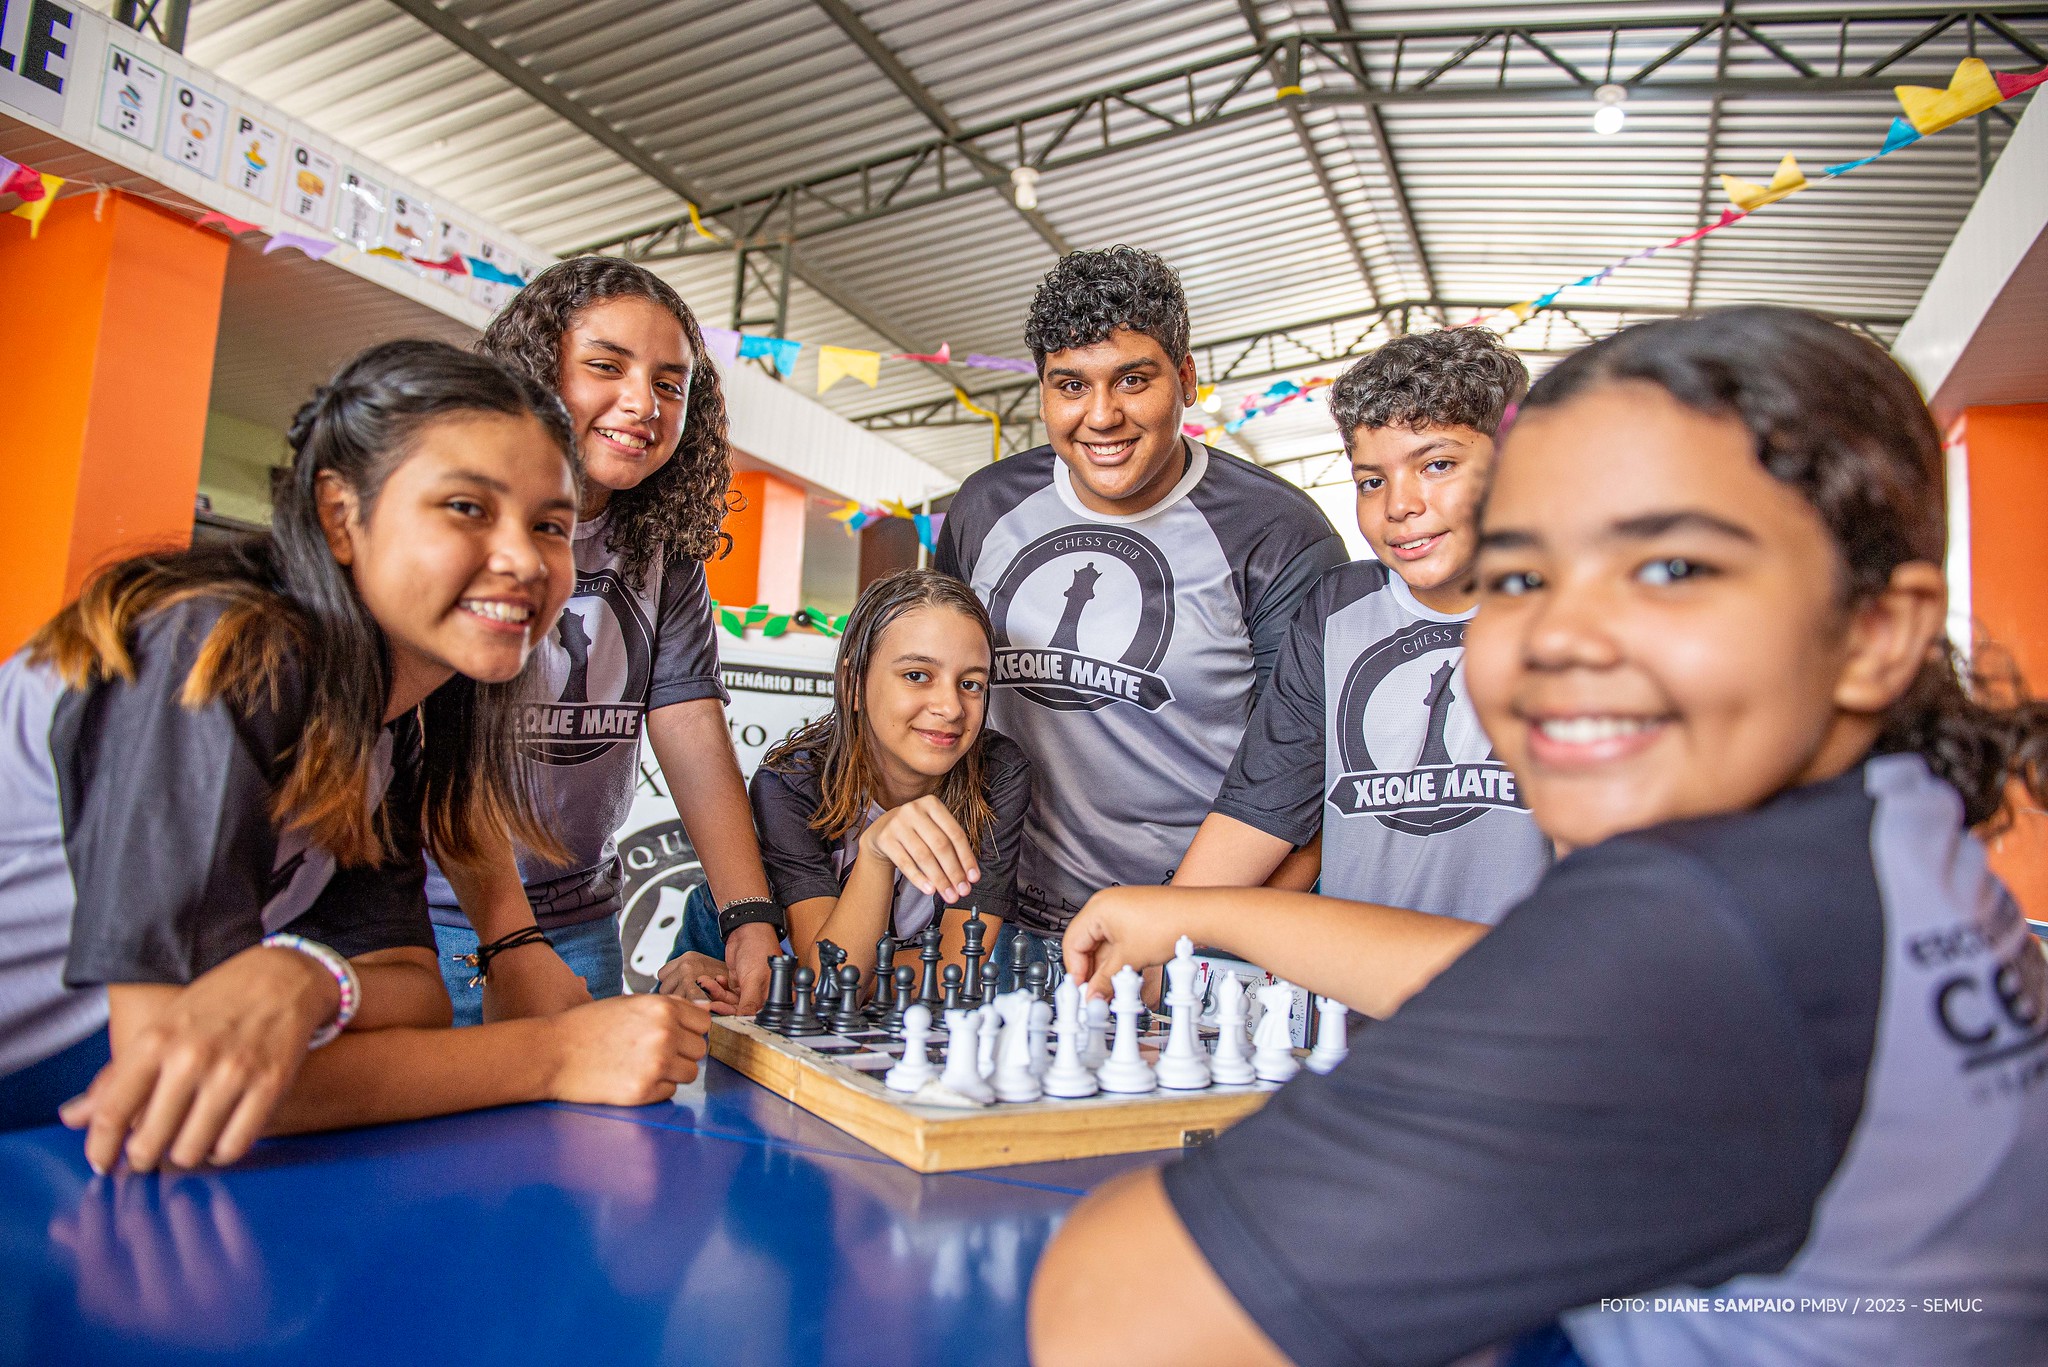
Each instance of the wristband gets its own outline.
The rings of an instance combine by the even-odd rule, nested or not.
[[[552,946],[552,940],[536,925],[528,925],[486,944],[482,943],[472,953],[450,956],[454,961],[470,965],[476,972],[467,985],[479,988],[488,981],[489,968],[492,960],[502,953],[536,942]]]
[[[768,897],[749,897],[735,900],[721,909],[718,914],[718,925],[721,941],[726,941],[742,924],[763,923],[773,926],[779,940],[787,935],[786,913],[779,903]]]
[[[329,946],[294,934],[278,933],[265,936],[260,943],[264,946],[290,949],[311,958],[334,976],[339,990],[339,1004],[334,1018],[311,1035],[307,1045],[308,1051],[322,1047],[336,1039],[356,1016],[360,1002],[360,982],[356,972],[348,960]]]

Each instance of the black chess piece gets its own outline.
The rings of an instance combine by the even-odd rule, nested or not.
[[[950,1011],[962,1008],[963,1002],[961,987],[963,977],[960,964],[948,964],[943,967],[942,977],[944,989],[943,1011]]]
[[[963,974],[963,1005],[974,1007],[982,1003],[980,967],[986,954],[985,940],[987,925],[978,910],[971,912],[963,927],[964,943],[962,952]]]
[[[835,1007],[839,991],[837,969],[846,959],[846,952],[829,939],[821,939],[816,943],[817,972],[815,1008],[820,1019],[827,1018]]]
[[[979,995],[979,999],[982,1004],[992,1004],[1000,994],[1000,964],[992,953],[982,966],[982,980]]]
[[[1030,963],[1027,967],[1023,985],[1037,1000],[1047,1000],[1046,986],[1047,970],[1045,962],[1039,961]]]
[[[901,1033],[907,1008],[913,1003],[916,972],[911,966],[905,964],[896,966],[894,973],[894,991],[889,1009],[881,1023],[881,1029],[893,1035]]]
[[[886,1001],[892,981],[893,962],[898,944],[892,933],[885,931],[876,946],[874,989],[865,1013],[868,1021],[878,1020],[886,1009]]]
[[[860,970],[852,964],[842,964],[836,971],[838,986],[834,1010],[828,1021],[832,1033],[844,1035],[859,1033],[865,1027],[859,1004]]]
[[[1009,980],[1013,991],[1026,986],[1025,977],[1032,955],[1032,941],[1020,930],[1013,935],[1010,945]]]
[[[943,1000],[938,969],[941,956],[942,929],[936,920],[918,936],[920,948],[919,955],[922,971],[918,985],[916,1001],[932,1009],[935,1015]]]
[[[794,1009],[783,1031],[789,1037],[796,1038],[826,1034],[826,1027],[816,1014],[813,990],[815,975],[809,967],[797,967],[793,977]]]
[[[1066,975],[1064,967],[1062,943],[1057,937],[1046,942],[1045,959],[1047,968],[1046,991],[1046,999],[1051,1002],[1060,983]]]
[[[894,1006],[896,998],[894,989],[895,975],[891,964],[885,961],[877,964],[875,990],[865,1013],[869,1022],[879,1029]]]
[[[798,961],[792,956],[778,955],[770,958],[771,980],[765,1004],[753,1019],[760,1028],[781,1032],[785,1029],[793,1013],[795,1001],[792,977]]]

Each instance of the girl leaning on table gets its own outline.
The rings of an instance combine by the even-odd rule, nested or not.
[[[424,896],[424,849],[459,867],[510,832],[538,848],[551,848],[511,742],[521,670],[572,588],[577,474],[566,415],[548,391],[489,361],[436,342],[390,342],[358,356],[299,412],[267,535],[128,559],[102,571],[0,671],[0,1126],[63,1121],[83,1129],[92,1166],[231,1163],[260,1135],[390,1121],[539,1098],[639,1104],[694,1076],[709,1019],[701,1008],[662,996],[600,1003],[546,1019],[452,1032]]]
[[[817,942],[829,938],[866,977],[885,931],[904,946],[939,917],[944,960],[959,962],[968,914],[945,915],[948,905],[972,906],[986,921],[988,948],[1011,908],[1018,846],[1030,793],[1030,764],[1017,744],[984,726],[993,637],[988,615],[966,583],[931,570],[903,570],[870,584],[849,615],[838,654],[833,709],[769,750],[752,780],[751,795],[767,872],[777,898],[789,908],[789,943],[802,964],[817,968]],[[716,962],[689,953],[663,969],[664,981],[696,982],[715,997],[727,995]]]

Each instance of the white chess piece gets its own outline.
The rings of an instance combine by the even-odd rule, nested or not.
[[[1175,957],[1164,966],[1168,984],[1167,1004],[1172,1014],[1169,1038],[1157,1065],[1158,1086],[1174,1090],[1202,1090],[1211,1084],[1211,1071],[1207,1057],[1199,1042],[1198,1023],[1201,1001],[1195,990],[1196,964],[1191,940],[1184,935],[1177,940]]]
[[[884,1075],[884,1084],[891,1090],[902,1092],[915,1092],[936,1075],[928,1057],[927,1048],[932,1026],[932,1014],[928,1006],[914,1003],[904,1014],[904,1050],[900,1060]]]
[[[995,1070],[999,1025],[999,1017],[993,1000],[983,1004],[976,1012],[980,1019],[977,1052],[977,1069],[980,1077],[985,1080],[991,1078]]]
[[[1083,1026],[1082,1064],[1092,1071],[1099,1070],[1109,1059],[1109,1030],[1111,1015],[1109,1003],[1084,986],[1082,1002]]]
[[[1144,1062],[1137,1040],[1137,1017],[1143,1008],[1139,996],[1142,979],[1137,970],[1126,964],[1113,977],[1114,998],[1110,1006],[1116,1018],[1116,1034],[1111,1056],[1099,1071],[1097,1078],[1103,1091],[1122,1094],[1143,1094],[1155,1090],[1156,1078],[1152,1067]]]
[[[1293,1000],[1293,988],[1283,980],[1259,987],[1257,996],[1263,1012],[1253,1035],[1253,1065],[1258,1080],[1284,1083],[1295,1075],[1301,1065],[1292,1052],[1290,1016]]]
[[[978,1040],[981,1023],[979,1012],[956,1008],[944,1013],[950,1037],[940,1084],[973,1100],[986,1103],[994,1101],[994,1093],[978,1072]]]
[[[1346,1027],[1347,1008],[1341,1003],[1327,996],[1316,996],[1314,1000],[1317,1011],[1317,1030],[1313,1047],[1305,1065],[1318,1074],[1328,1074],[1349,1055]]]
[[[1248,1004],[1242,979],[1232,971],[1224,975],[1217,988],[1217,1021],[1219,1036],[1211,1063],[1212,1081],[1224,1085],[1245,1085],[1255,1081],[1256,1075],[1249,1056],[1246,1029]]]
[[[1005,1102],[1020,1103],[1038,1101],[1043,1095],[1042,1085],[1031,1067],[1029,1021],[1032,1006],[1038,1002],[1027,988],[999,996],[996,1007],[1001,1021],[1001,1037],[993,1083],[996,1099]]]
[[[1070,977],[1062,980],[1055,992],[1057,1010],[1055,1024],[1058,1043],[1055,1055],[1042,1080],[1046,1095],[1062,1098],[1086,1097],[1099,1091],[1099,1083],[1082,1061],[1080,1043],[1085,1024],[1082,1016],[1080,985]]]
[[[1027,1018],[1030,1068],[1034,1075],[1043,1078],[1049,1066],[1050,1058],[1048,1043],[1053,1016],[1053,1007],[1042,999],[1034,999],[1031,1003]]]

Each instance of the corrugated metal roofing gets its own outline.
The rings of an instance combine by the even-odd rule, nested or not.
[[[1130,242],[1159,250],[1183,272],[1198,342],[1430,296],[1494,307],[1528,298],[1693,227],[1720,208],[1719,173],[1766,181],[1783,152],[1809,168],[1874,153],[1897,106],[1888,93],[1727,96],[1636,94],[1621,135],[1593,134],[1590,100],[1482,95],[1503,73],[1496,56],[1447,73],[1440,84],[1475,98],[1384,105],[1380,116],[1417,228],[1409,233],[1386,152],[1363,105],[1315,103],[1343,75],[1311,52],[1302,71],[1301,129],[1330,180],[1327,195],[1283,105],[1046,174],[1039,188],[1044,219],[1074,247]],[[443,8],[557,90],[619,129],[714,205],[931,140],[934,125],[816,1],[450,0]],[[679,197],[388,0],[194,0],[187,53],[231,80],[530,239],[564,252],[676,216]],[[1423,8],[1313,0],[1234,0],[854,0],[852,11],[960,126],[974,129],[1133,79],[1247,49],[1255,23],[1273,36],[1330,31],[1344,14],[1359,31],[1390,32],[1497,23],[1671,19],[1676,28],[1615,35],[1611,70],[1629,72],[1721,7],[1717,3],[1475,4],[1449,0]],[[1767,299],[1873,318],[1880,336],[1911,311],[2005,136],[1995,118],[1983,136],[1961,127],[1742,222],[1559,301],[1669,309]],[[803,240],[798,259],[878,325],[872,328],[801,282],[792,286],[786,334],[813,343],[1022,355],[1022,315],[1055,251],[995,191],[980,191]],[[1224,441],[1308,481],[1335,441],[1319,405],[1296,404]],[[892,363],[875,392],[843,381],[826,401],[852,417],[944,396],[955,381],[978,393],[1001,389],[1005,376]],[[1822,73],[1876,60],[1925,25],[1813,23],[1773,37]],[[989,429],[976,424],[888,432],[889,439],[959,475],[989,458]],[[658,263],[709,323],[730,318],[734,264],[722,254]],[[1535,350],[1564,348],[1617,324],[1616,314],[1534,318],[1513,336]],[[1969,45],[1958,25],[1888,75],[1941,86]],[[1558,57],[1597,77],[1610,70],[1606,36],[1547,38]],[[1457,39],[1418,37],[1400,48],[1404,80],[1453,55]],[[1713,77],[1718,47],[1707,40],[1673,60],[1665,76]],[[1525,43],[1508,57],[1507,78],[1558,72]],[[1752,43],[1734,46],[1729,71],[1761,75],[1769,62]],[[1377,85],[1393,82],[1390,52],[1375,47],[1366,66]],[[2048,9],[2013,26],[2048,48]],[[1833,12],[1882,14],[1898,5],[1855,3]],[[1223,385],[1229,402],[1271,379]],[[1785,13],[1784,6],[1743,3],[1736,14]]]

